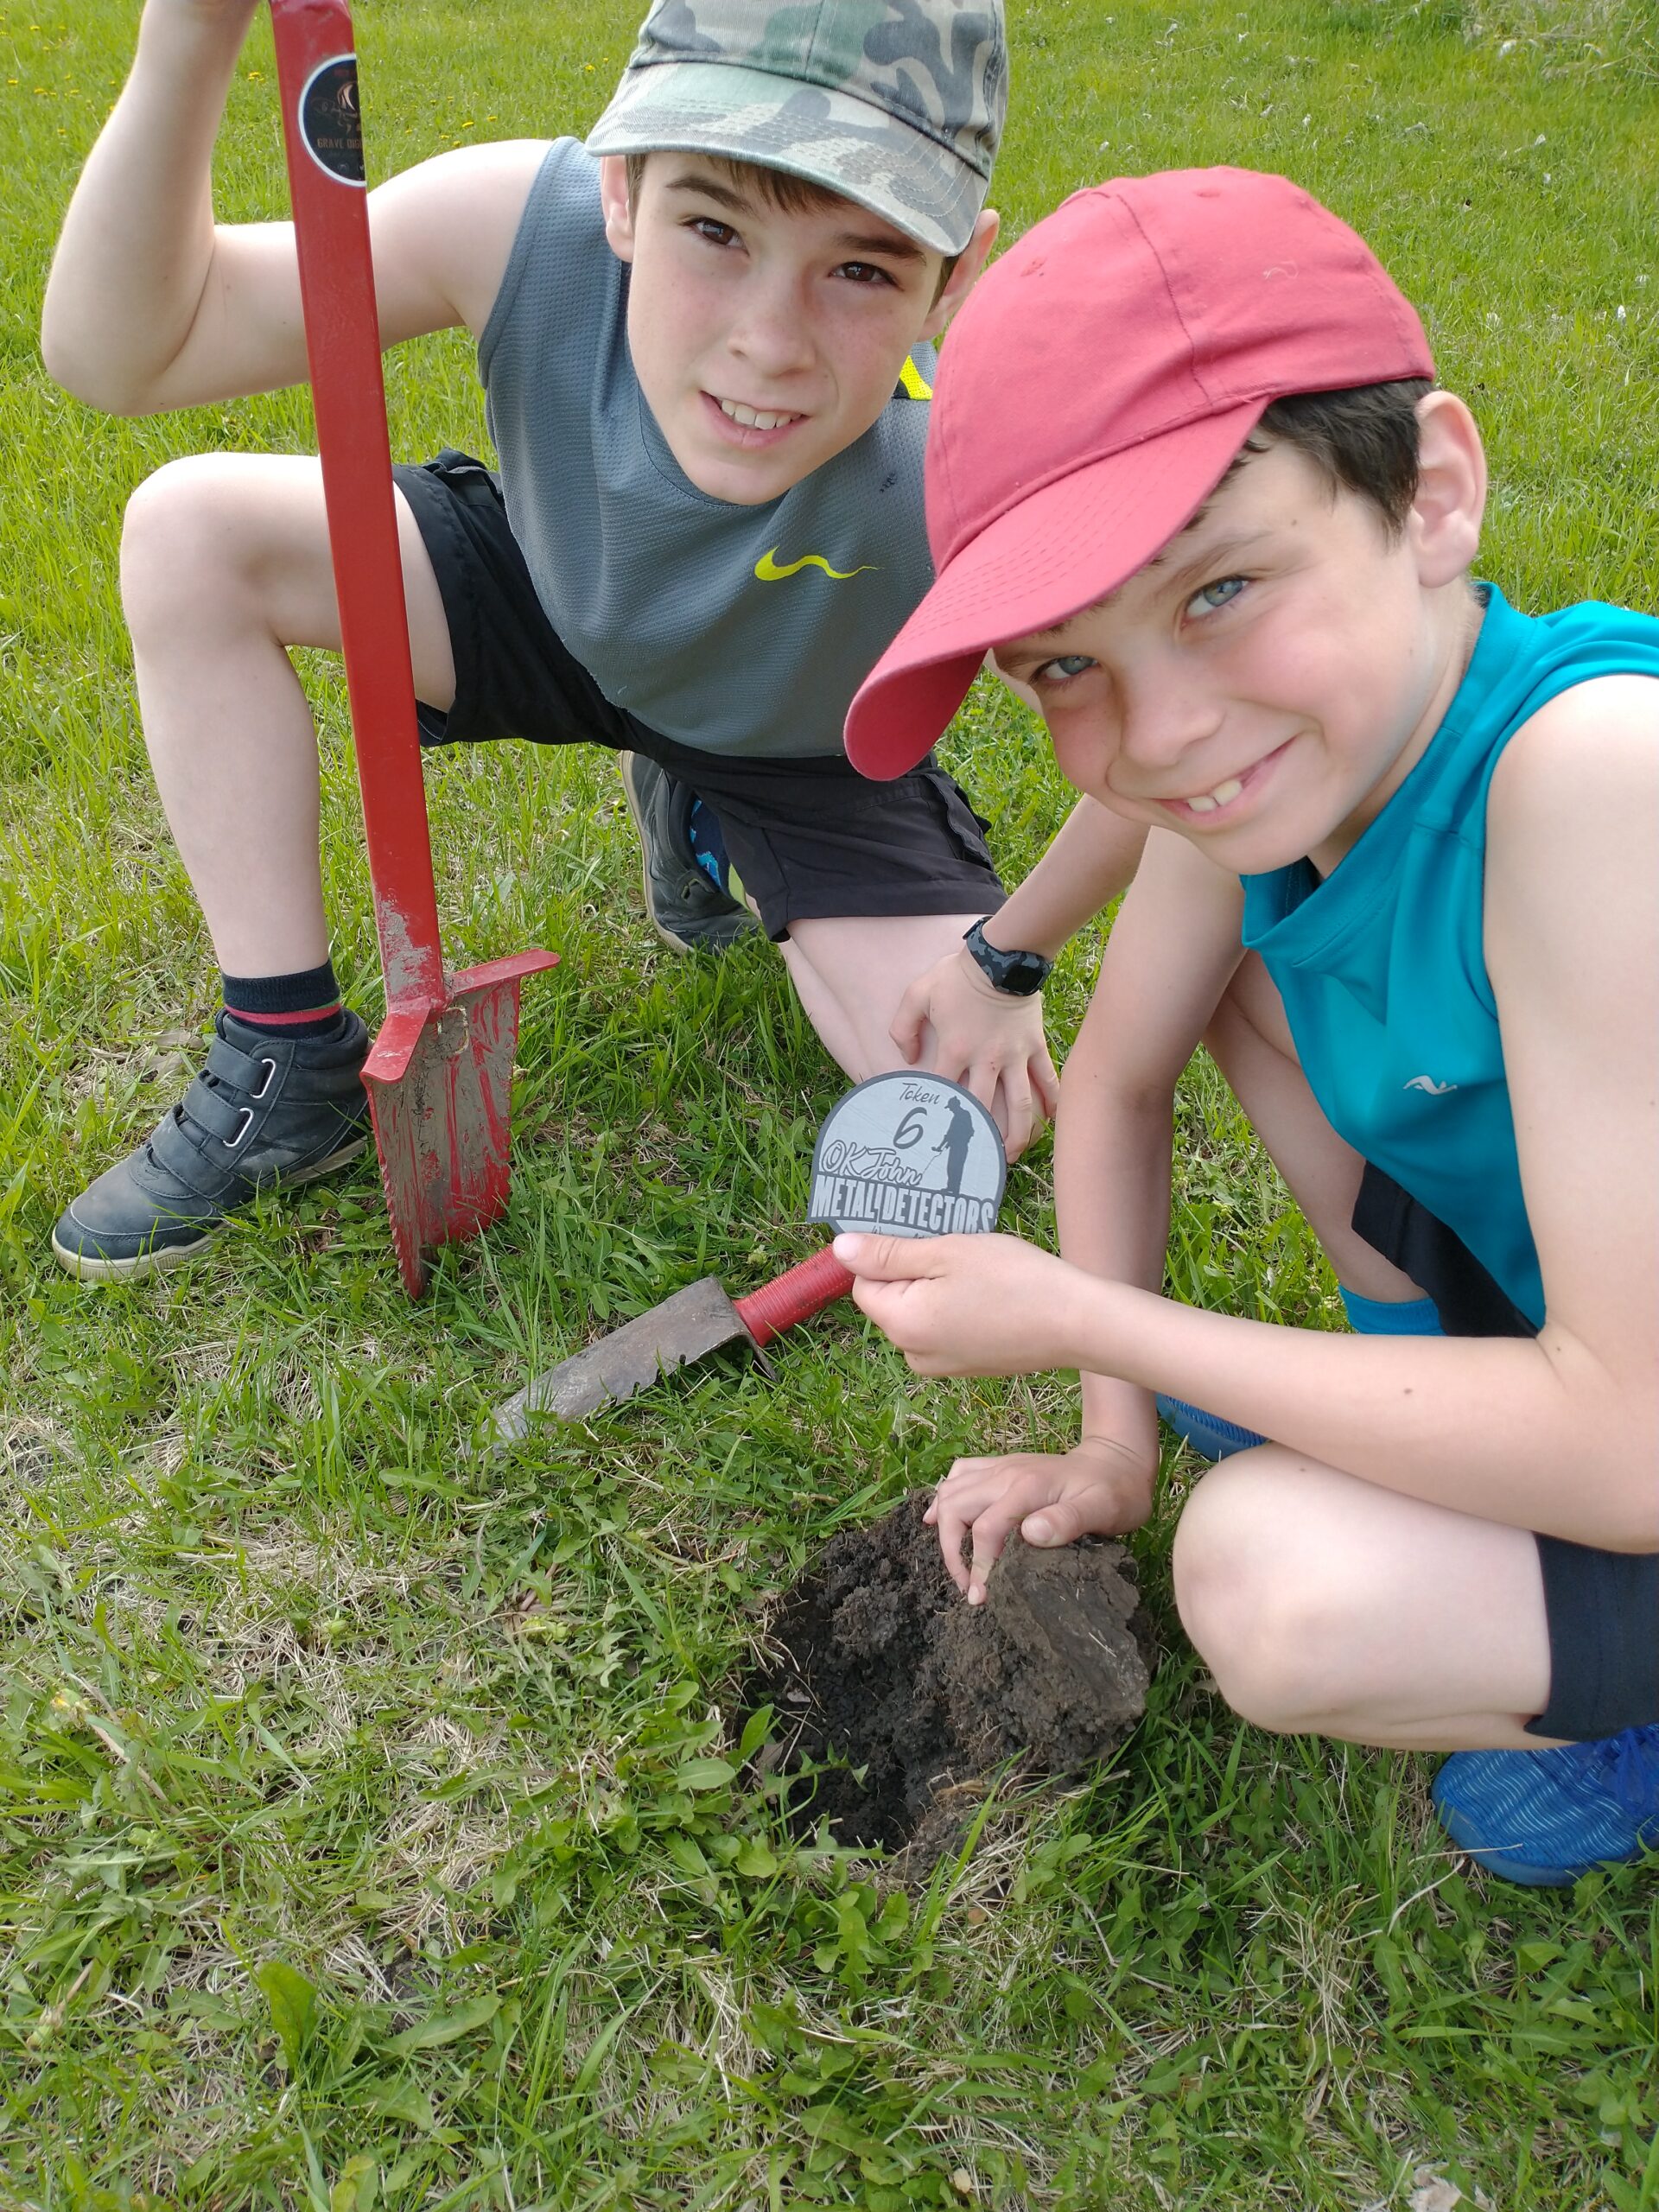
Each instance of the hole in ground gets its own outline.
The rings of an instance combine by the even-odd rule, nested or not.
[[[796,1802],[795,1821],[804,1830],[827,1818],[842,1843],[895,1848],[924,1840],[942,1853],[962,1832],[988,1777],[1015,1758],[1022,1777],[1077,1776],[1103,1758],[1129,1732],[1144,1709],[1154,1643],[1122,1547],[1096,1537],[1051,1551],[1013,1539],[988,1580],[986,1603],[969,1608],[947,1577],[935,1534],[921,1519],[928,1498],[917,1492],[878,1522],[835,1536],[816,1566],[785,1596],[770,1638],[773,1656],[743,1683],[741,1703],[747,1712],[770,1703],[779,1719],[760,1763],[777,1773],[828,1758],[843,1759]]]

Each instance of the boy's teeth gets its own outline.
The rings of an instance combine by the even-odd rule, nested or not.
[[[743,427],[754,427],[767,430],[782,426],[797,418],[792,413],[760,412],[739,404],[722,399],[719,403],[723,412]]]
[[[1209,794],[1195,796],[1188,798],[1185,803],[1191,811],[1203,814],[1213,810],[1230,803],[1239,795],[1243,788],[1242,779],[1230,778]]]

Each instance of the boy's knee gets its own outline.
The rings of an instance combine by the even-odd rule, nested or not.
[[[121,589],[129,624],[138,625],[178,602],[188,582],[197,582],[204,549],[213,535],[212,479],[199,456],[169,461],[142,482],[130,497],[124,513],[121,544]]]
[[[1294,1479],[1274,1463],[1282,1456],[1274,1446],[1230,1460],[1203,1478],[1178,1526],[1173,1560],[1175,1595],[1182,1624],[1232,1710],[1257,1726],[1281,1732],[1299,1732],[1314,1726],[1342,1697],[1340,1653],[1345,1643],[1344,1579],[1330,1560],[1321,1567]]]
[[[135,629],[176,618],[181,612],[199,620],[206,605],[235,589],[245,571],[249,537],[231,457],[211,454],[180,458],[162,466],[137,486],[126,504],[121,543],[121,591],[129,625]]]

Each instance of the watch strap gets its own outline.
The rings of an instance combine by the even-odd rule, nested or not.
[[[990,944],[983,936],[983,922],[989,917],[982,917],[965,932],[963,941],[970,955],[994,988],[1007,995],[1027,996],[1039,993],[1053,967],[1053,962],[1039,953],[1028,950],[1006,950]]]

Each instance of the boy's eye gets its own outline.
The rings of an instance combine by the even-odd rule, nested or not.
[[[1071,680],[1096,664],[1090,657],[1079,655],[1058,656],[1034,670],[1032,680],[1035,683],[1062,683]]]
[[[1235,599],[1245,588],[1246,580],[1236,575],[1217,580],[1200,588],[1188,602],[1186,612],[1201,617]]]
[[[887,270],[879,265],[860,262],[850,262],[840,265],[837,274],[861,284],[872,285],[892,285],[894,280]]]
[[[736,233],[730,225],[712,217],[702,216],[692,219],[690,226],[695,232],[718,245],[723,245],[735,239]]]

